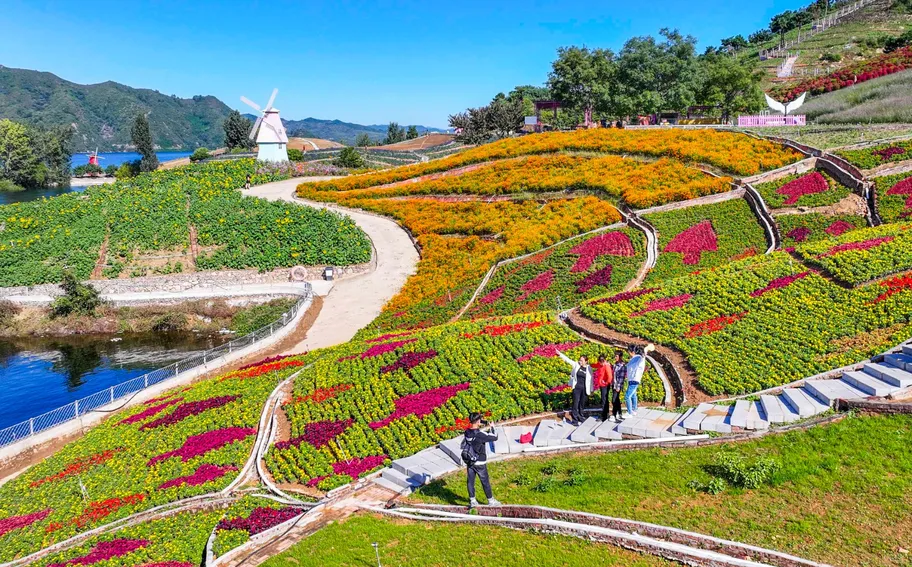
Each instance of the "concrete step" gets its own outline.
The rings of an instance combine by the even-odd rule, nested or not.
[[[616,422],[606,421],[601,423],[597,428],[593,430],[593,434],[600,440],[618,440],[622,439],[622,434],[617,429],[618,425]]]
[[[508,439],[503,427],[495,427],[492,432],[497,435],[497,440],[488,444],[488,451],[493,454],[509,454],[510,450]]]
[[[542,420],[537,426],[534,433],[533,444],[536,447],[541,447],[548,446],[548,439],[553,428],[557,426],[558,422],[554,420]]]
[[[761,405],[767,420],[771,423],[789,423],[800,419],[800,415],[781,400],[779,396],[765,395],[761,395]]]
[[[591,432],[601,424],[595,417],[588,417],[585,421],[570,434],[570,440],[576,443],[588,443],[597,442],[598,440]]]
[[[895,387],[904,388],[912,385],[912,373],[900,369],[886,364],[872,363],[867,363],[863,365],[863,371]]]
[[[770,423],[762,415],[762,408],[759,402],[755,402],[744,400],[738,400],[735,404],[729,420],[731,426],[747,430],[765,430],[769,428]]]
[[[423,458],[435,464],[446,472],[450,472],[459,468],[460,468],[449,456],[440,449],[436,447],[423,450],[419,454]]]
[[[912,344],[907,344],[902,346],[902,352],[905,354],[912,356]]]
[[[860,391],[841,380],[806,380],[804,386],[807,391],[821,402],[831,407],[836,399],[859,399],[869,397],[865,393]]]
[[[566,422],[560,422],[553,428],[551,430],[549,434],[548,446],[557,446],[570,444],[572,443],[569,439],[570,434],[575,431],[576,427]]]
[[[796,413],[802,418],[811,417],[825,411],[827,408],[821,404],[809,394],[801,388],[784,388],[780,397],[780,402],[788,405],[789,409]]]
[[[412,489],[421,486],[422,482],[416,479],[409,478],[401,472],[392,468],[385,468],[381,473],[381,477],[394,484],[404,489]]]
[[[443,468],[416,455],[393,461],[391,465],[393,469],[409,478],[413,479],[423,484],[435,477],[447,473]]]
[[[712,408],[713,404],[707,403],[702,403],[687,414],[685,418],[678,423],[687,430],[699,431],[701,430],[700,426],[702,422],[707,416],[707,412]]]
[[[533,446],[532,443],[521,443],[520,438],[525,434],[534,434],[535,426],[509,426],[504,428],[504,432],[508,444],[509,452],[512,454],[524,452],[528,448]]]
[[[860,371],[844,372],[842,379],[851,386],[869,395],[879,397],[884,397],[900,388],[891,385],[865,372]]]
[[[406,489],[398,484],[380,476],[373,479],[373,483],[374,483],[387,489],[397,493],[401,493],[406,490],[410,490],[411,488]]]
[[[912,355],[902,354],[886,354],[884,361],[885,365],[889,365],[908,372],[912,372]]]
[[[767,419],[760,402],[756,401],[754,402],[750,402],[746,424],[746,429],[755,430],[766,430],[770,428],[770,423]]]
[[[714,404],[707,414],[700,425],[702,431],[713,431],[721,433],[730,433],[732,430],[730,419],[734,410],[733,406]]]
[[[682,414],[680,414],[678,419],[672,427],[671,426],[671,431],[677,435],[687,435],[688,433],[687,429],[684,424],[689,419],[691,415],[695,410],[695,408],[691,408]]]
[[[464,466],[461,456],[461,445],[463,438],[462,434],[458,437],[440,442],[439,447],[442,452],[452,459],[457,466]]]
[[[672,430],[680,418],[680,414],[658,410],[653,410],[649,416],[643,419],[642,426],[644,430],[646,438],[667,438],[674,437],[676,432]]]

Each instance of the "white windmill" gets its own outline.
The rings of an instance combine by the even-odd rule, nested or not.
[[[274,89],[265,108],[261,109],[258,105],[245,97],[241,96],[241,101],[255,109],[260,115],[257,119],[249,135],[251,140],[255,139],[258,146],[258,152],[257,159],[261,161],[277,162],[288,161],[287,148],[288,138],[277,109],[272,107],[279,89]]]

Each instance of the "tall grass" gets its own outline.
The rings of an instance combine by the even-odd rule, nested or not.
[[[852,123],[885,123],[912,122],[912,69],[872,80],[850,87],[811,98],[802,109],[809,119],[817,123],[829,124]]]

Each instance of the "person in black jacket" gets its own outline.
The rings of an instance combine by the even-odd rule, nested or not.
[[[482,413],[472,412],[469,416],[470,427],[465,433],[465,439],[472,447],[477,458],[475,463],[467,466],[467,485],[471,508],[478,506],[475,490],[475,483],[476,475],[480,480],[489,506],[498,506],[502,504],[493,497],[486,462],[486,444],[497,440],[498,436],[481,431],[482,419]]]

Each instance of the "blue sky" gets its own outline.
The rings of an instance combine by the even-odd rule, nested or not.
[[[238,98],[242,94],[263,104],[274,86],[280,89],[276,104],[286,119],[312,117],[360,123],[401,122],[444,127],[448,113],[487,103],[493,95],[519,84],[543,84],[558,47],[572,44],[617,49],[632,35],[656,35],[661,27],[675,27],[700,39],[700,51],[728,36],[765,27],[773,14],[807,4],[800,0],[758,0],[750,2],[723,0],[578,1],[574,0],[539,1],[384,1],[365,2],[308,0],[282,1],[237,0],[145,1],[81,1],[3,0],[0,17],[0,65],[48,71],[80,84],[110,80],[184,97],[211,93],[235,108],[246,109]]]

